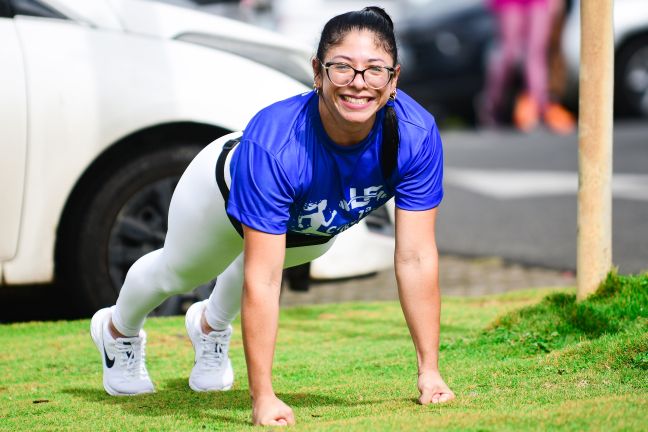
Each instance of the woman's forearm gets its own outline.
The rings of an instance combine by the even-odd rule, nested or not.
[[[243,290],[242,307],[242,320],[243,340],[248,373],[248,377],[251,397],[255,399],[268,395],[274,395],[272,384],[272,368],[278,324],[279,305],[278,300],[280,287],[254,287],[246,283]],[[272,295],[268,292],[273,291]]]
[[[241,310],[243,339],[251,395],[255,401],[264,396],[274,396],[272,385],[272,366],[278,325],[279,303],[279,298],[285,249],[285,236],[266,234],[244,226],[245,255],[244,260],[244,279]]]
[[[400,301],[409,330],[416,348],[419,372],[438,370],[438,361],[440,322],[440,295],[438,281],[438,255],[435,249],[425,255],[412,257],[396,256],[395,263]]]

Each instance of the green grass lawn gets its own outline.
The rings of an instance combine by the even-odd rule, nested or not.
[[[401,430],[647,430],[648,422],[648,276],[628,277],[612,275],[596,296],[576,305],[572,289],[533,290],[479,298],[445,298],[443,303],[441,358],[442,373],[458,398],[448,405],[417,406],[415,354],[398,303],[357,303],[293,308],[282,311],[274,372],[275,391],[295,410],[298,430],[346,431]],[[194,357],[181,317],[148,320],[146,327],[148,334],[148,369],[157,388],[157,394],[116,398],[103,393],[100,357],[89,336],[89,321],[0,325],[0,430],[116,430],[250,430],[250,410],[240,330],[237,322],[231,352],[236,378],[234,389],[226,393],[198,394],[190,390],[186,382]]]

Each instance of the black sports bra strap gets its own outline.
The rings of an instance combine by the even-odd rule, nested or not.
[[[240,137],[228,141],[223,145],[222,150],[217,161],[215,171],[217,184],[219,188],[225,203],[226,208],[229,198],[229,189],[225,180],[224,172],[225,170],[225,165],[229,152],[235,148],[240,142]],[[243,229],[240,222],[228,214],[227,214],[233,226],[242,238],[243,236]]]

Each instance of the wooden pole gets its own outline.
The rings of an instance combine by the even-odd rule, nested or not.
[[[581,40],[579,122],[579,177],[578,210],[577,271],[577,299],[582,300],[595,291],[612,268],[612,201],[611,190],[612,168],[613,94],[614,62],[613,23],[613,0],[581,0]]]

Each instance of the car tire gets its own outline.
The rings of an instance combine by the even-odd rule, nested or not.
[[[616,108],[619,113],[648,118],[648,34],[634,39],[624,45],[619,51],[617,55],[615,77]]]
[[[160,148],[139,155],[112,165],[102,171],[101,180],[85,191],[83,202],[77,204],[76,216],[69,221],[61,257],[57,260],[61,268],[61,277],[65,285],[77,298],[76,304],[79,313],[85,316],[100,308],[115,304],[127,271],[136,260],[147,253],[162,247],[166,233],[168,208],[173,191],[182,173],[203,146],[187,144]],[[183,313],[191,303],[208,297],[213,287],[213,282],[195,289],[193,293],[170,298],[153,311],[151,315],[173,315]]]
[[[309,291],[310,285],[310,263],[311,262],[285,269],[283,274],[284,278],[288,281],[288,286],[291,291],[298,292],[305,292]]]

